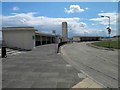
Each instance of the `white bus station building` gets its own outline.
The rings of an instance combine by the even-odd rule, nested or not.
[[[31,50],[37,46],[39,45],[48,44],[55,43],[55,41],[57,37],[56,35],[42,33],[37,31],[34,27],[3,27],[2,30],[2,39],[5,46],[11,48],[26,50]]]

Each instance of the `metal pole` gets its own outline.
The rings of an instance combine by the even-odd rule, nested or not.
[[[57,46],[56,48],[57,40],[56,31],[54,31],[55,39],[55,53],[57,53]]]
[[[109,40],[108,44],[109,44],[108,46],[110,50],[110,34],[112,32],[109,31],[108,32],[109,36]],[[103,17],[107,17],[109,20],[109,25],[108,30],[110,29],[110,16],[100,16]]]
[[[52,30],[52,34],[54,35],[54,40],[55,48],[54,46],[55,50],[55,53],[57,53],[56,44],[56,40],[57,42],[56,38],[57,38],[56,34],[56,30]]]
[[[110,48],[110,32],[109,34],[109,50]]]
[[[109,50],[110,48],[110,32],[108,32],[109,34]],[[110,17],[108,15],[109,21],[109,29],[110,27]]]
[[[110,26],[110,17],[108,17],[109,19],[109,28]]]
[[[57,41],[56,39],[57,37],[56,36],[56,32],[55,35],[55,53],[57,53],[56,42],[57,44],[56,40]]]
[[[84,39],[86,43],[86,32],[84,30]]]

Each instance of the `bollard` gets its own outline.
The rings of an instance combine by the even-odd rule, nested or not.
[[[1,55],[2,53],[2,58],[5,58],[6,56],[6,47],[3,47],[2,45],[2,51]]]

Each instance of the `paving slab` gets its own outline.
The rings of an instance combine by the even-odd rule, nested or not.
[[[76,70],[75,68],[71,66],[64,60],[60,54],[55,53],[55,44],[48,44],[50,45],[45,45],[36,47],[34,50],[26,52],[27,53],[21,53],[16,55],[8,56],[7,58],[3,58],[2,61],[2,70],[3,82],[2,87],[5,88],[70,88],[75,85],[79,82],[83,80],[85,78],[81,77],[83,78],[78,77],[78,73],[82,73],[81,72]]]
[[[85,79],[74,86],[71,88],[102,88],[104,87],[100,85],[91,79],[89,78],[85,78]]]

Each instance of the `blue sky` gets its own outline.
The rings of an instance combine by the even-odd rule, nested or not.
[[[3,2],[2,5],[2,13],[3,23],[2,21],[3,26],[33,26],[42,32],[50,33],[53,31],[51,30],[56,30],[57,35],[58,34],[61,34],[61,24],[63,21],[67,21],[68,22],[69,36],[70,37],[77,35],[101,36],[107,36],[107,32],[106,28],[108,25],[108,18],[101,18],[100,16],[102,15],[111,17],[111,25],[112,31],[111,35],[116,35],[117,31],[116,30],[116,23],[117,17],[116,17],[118,10],[117,11],[118,7],[117,2],[75,2],[33,2]]]
[[[2,15],[2,4],[0,2],[0,15]],[[0,41],[2,38],[2,32],[0,30]],[[0,21],[0,29],[2,29],[2,21]],[[3,17],[1,16],[0,16],[1,19]]]

